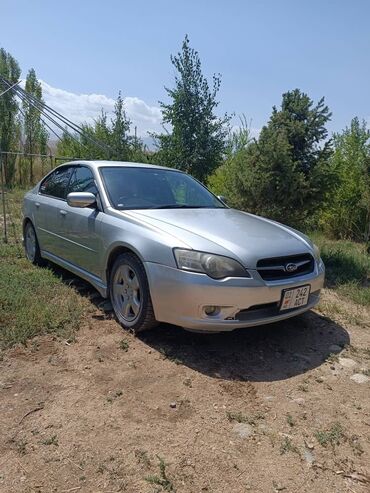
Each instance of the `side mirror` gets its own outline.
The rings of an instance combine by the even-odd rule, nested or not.
[[[225,196],[219,195],[218,194],[217,198],[226,205],[227,205],[227,198]]]
[[[72,207],[85,208],[93,205],[96,204],[96,197],[93,193],[87,192],[72,192],[67,195],[67,204]]]

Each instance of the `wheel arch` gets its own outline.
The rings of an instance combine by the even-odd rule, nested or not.
[[[24,235],[25,228],[28,223],[30,223],[35,229],[34,223],[33,225],[32,219],[28,216],[27,216],[23,218],[22,225],[22,231]]]
[[[144,267],[145,272],[146,270],[145,263],[142,257],[136,249],[124,244],[118,244],[113,247],[107,256],[105,273],[106,277],[106,283],[108,290],[109,288],[110,278],[110,274],[115,261],[118,257],[120,255],[124,253],[131,253],[135,255],[140,260]]]

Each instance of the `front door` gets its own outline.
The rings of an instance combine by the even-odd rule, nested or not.
[[[102,243],[100,234],[101,228],[101,221],[103,214],[95,205],[90,207],[81,208],[71,207],[65,201],[59,212],[59,227],[63,241],[63,251],[61,255],[63,259],[86,271],[101,278],[101,271],[100,260],[102,257]],[[70,181],[68,189],[68,193],[73,192],[90,192],[97,196],[98,192],[92,172],[88,167],[80,165],[74,168]]]

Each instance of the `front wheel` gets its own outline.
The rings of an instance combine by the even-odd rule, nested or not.
[[[136,255],[128,252],[118,256],[114,264],[110,274],[110,297],[114,312],[118,320],[123,327],[130,330],[136,334],[145,330],[149,330],[157,325],[150,296],[149,287],[145,270],[143,265]]]

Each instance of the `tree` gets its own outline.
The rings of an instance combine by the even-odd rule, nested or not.
[[[341,133],[334,134],[334,152],[330,163],[335,179],[332,191],[324,206],[321,219],[321,224],[324,229],[337,237],[369,242],[370,238],[370,133],[365,121],[360,122],[358,118],[353,118],[350,125]]]
[[[45,139],[47,132],[41,120],[41,110],[29,101],[25,99],[23,101],[24,123],[25,143],[24,145],[26,154],[29,154],[29,182],[32,184],[34,180],[34,171],[33,166],[34,160],[32,154],[36,154],[41,153],[41,147],[45,147]],[[35,98],[42,104],[42,91],[41,84],[38,80],[34,69],[33,68],[29,70],[26,78],[25,89],[26,92]]]
[[[233,196],[233,204],[237,207],[293,225],[302,226],[302,222],[310,219],[321,203],[330,188],[332,177],[328,161],[331,154],[331,142],[326,140],[328,135],[325,125],[330,120],[331,114],[323,98],[316,104],[305,94],[297,89],[283,94],[280,111],[274,107],[268,124],[262,128],[259,138],[240,153],[230,162],[232,179],[225,194]]]
[[[141,140],[135,136],[130,135],[131,122],[127,116],[124,107],[124,101],[120,92],[115,103],[113,118],[108,122],[107,114],[102,110],[99,116],[94,120],[93,124],[85,123],[81,125],[82,129],[82,135],[66,130],[63,135],[61,140],[57,145],[57,151],[59,155],[71,158],[76,157],[86,159],[113,159],[127,161],[137,160],[138,161],[147,161],[147,152]],[[104,145],[100,147],[90,140],[89,137]]]
[[[208,186],[215,194],[225,196],[228,202],[233,203],[237,202],[239,198],[235,195],[234,178],[239,174],[238,169],[243,165],[247,149],[252,142],[250,130],[246,117],[243,114],[240,118],[240,125],[230,131],[229,135],[226,142],[225,157],[224,163],[216,169],[208,179]]]
[[[182,46],[182,50],[175,56],[171,56],[171,62],[177,72],[175,79],[175,87],[172,89],[164,88],[171,100],[168,104],[160,102],[163,118],[163,125],[169,124],[171,129],[162,134],[154,134],[158,147],[156,159],[159,163],[189,172],[203,182],[221,163],[225,149],[228,126],[230,119],[226,114],[222,117],[218,117],[215,113],[218,103],[216,97],[220,87],[221,80],[220,75],[213,75],[211,87],[202,73],[200,59],[197,51],[190,47],[188,36],[185,36]]]
[[[114,117],[111,121],[111,146],[114,151],[114,159],[125,161],[129,160],[131,152],[131,148],[130,148],[133,138],[129,135],[131,122],[127,116],[124,107],[124,102],[120,91],[118,97],[115,103],[114,113]]]
[[[13,91],[8,91],[0,97],[0,151],[5,152],[11,152],[17,150],[19,129],[19,122],[17,117],[18,107]],[[0,73],[11,85],[19,80],[20,74],[20,69],[17,61],[7,52],[2,47],[0,50]],[[9,184],[13,183],[15,172],[15,163],[16,157],[11,155],[7,155],[4,160],[5,182]],[[0,83],[0,93],[8,88],[4,85]]]

